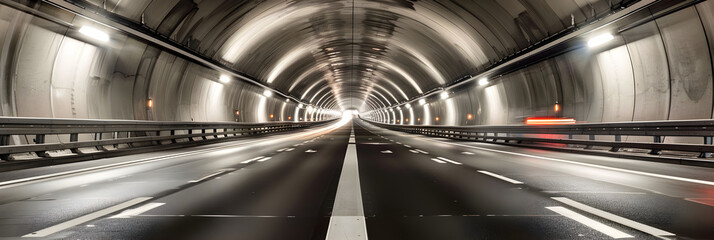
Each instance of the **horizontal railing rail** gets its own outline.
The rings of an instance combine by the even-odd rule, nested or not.
[[[334,120],[310,122],[235,123],[231,122],[176,122],[154,121],[111,120],[65,119],[28,118],[0,117],[0,159],[7,161],[17,160],[13,155],[29,154],[41,158],[52,158],[51,151],[68,151],[68,154],[81,155],[87,152],[110,151],[118,149],[120,144],[125,148],[152,146],[164,146],[184,142],[201,143],[219,139],[226,139],[263,134],[288,131],[327,123]]]
[[[623,148],[644,149],[649,150],[649,154],[658,155],[664,150],[699,153],[698,158],[708,158],[714,150],[712,138],[714,137],[714,120],[649,121],[629,122],[595,123],[588,123],[565,125],[523,125],[475,126],[428,126],[388,124],[376,122],[364,119],[372,124],[389,129],[412,133],[456,139],[490,142],[502,141],[506,143],[552,143],[584,146],[587,150],[595,146],[610,147],[610,152],[617,152]],[[692,137],[701,138],[701,143],[690,143],[664,142],[665,137]],[[623,136],[641,136],[651,137],[652,141],[622,141]],[[610,136],[608,140],[595,140],[599,136]]]

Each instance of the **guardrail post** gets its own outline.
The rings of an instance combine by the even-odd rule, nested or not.
[[[10,142],[10,135],[0,135],[0,146],[8,146]],[[0,154],[0,160],[9,160],[9,158],[10,154]]]
[[[207,138],[205,134],[206,134],[206,129],[204,128],[205,129],[201,129],[202,136],[200,137],[204,140],[207,140]]]
[[[43,134],[38,134],[35,136],[34,143],[37,144],[44,144],[45,142],[45,135]],[[49,157],[49,156],[46,151],[36,151],[35,153],[40,157]]]
[[[654,143],[662,143],[662,137],[660,136],[654,136],[653,139]],[[659,155],[661,150],[659,149],[652,149],[649,153],[649,154],[654,155]]]
[[[224,137],[228,137],[229,133],[228,135],[227,131],[228,133],[227,128],[225,128],[223,129],[224,133]]]
[[[498,134],[496,131],[494,134],[494,138],[492,140],[493,142],[497,142],[498,141],[497,136],[498,138]]]
[[[214,128],[213,130],[214,136],[213,134],[214,138],[218,138],[217,129]]]
[[[77,142],[78,140],[78,133],[74,133],[70,134],[70,140],[68,141],[73,142]],[[78,148],[72,148],[69,150],[73,153],[78,154],[80,153]]]
[[[713,137],[711,136],[706,136],[708,137],[704,137],[704,144],[707,145],[712,145],[713,143]],[[710,156],[712,154],[709,152],[701,152],[698,157],[701,158],[706,158]]]
[[[620,149],[620,147],[618,146],[614,146],[608,151],[613,152],[618,152]],[[615,142],[621,142],[621,135],[615,135]]]
[[[188,134],[191,135],[193,134],[193,129],[188,129]],[[192,142],[193,141],[194,141],[193,137],[191,136],[190,136],[189,135],[188,140]]]
[[[590,141],[594,141],[595,139],[595,135],[591,135],[593,134],[589,135],[589,139]],[[583,149],[591,149],[594,147],[591,145],[585,145],[587,146]]]
[[[171,136],[175,136],[175,130],[170,130],[170,134]],[[177,143],[176,139],[175,138],[171,138],[171,142],[173,143]]]

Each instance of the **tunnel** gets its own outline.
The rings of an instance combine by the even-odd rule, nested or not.
[[[714,239],[714,58],[714,2],[699,0],[0,0],[0,239],[620,239]]]

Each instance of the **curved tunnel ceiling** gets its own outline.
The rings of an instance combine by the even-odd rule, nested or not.
[[[88,2],[148,27],[202,54],[250,76],[271,87],[317,106],[347,109],[360,108],[365,110],[387,106],[410,99],[466,76],[473,75],[535,43],[578,23],[585,22],[617,8],[623,1],[601,0],[491,0],[465,1],[353,0],[311,0],[289,1],[277,0],[255,1],[214,0],[208,1],[175,0],[136,1],[108,1],[92,0]]]

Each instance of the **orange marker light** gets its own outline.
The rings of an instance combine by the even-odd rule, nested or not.
[[[473,116],[472,114],[467,114],[467,119],[470,120],[474,117]]]
[[[152,99],[148,99],[147,103],[147,107],[150,108],[154,107],[153,106],[153,100]]]
[[[560,108],[559,104],[555,104],[554,107],[554,111],[557,112],[561,109]]]
[[[290,117],[289,115],[288,120],[291,120],[291,116]]]
[[[241,113],[237,110],[235,112],[236,117],[237,116]]]
[[[525,123],[528,125],[562,125],[575,124],[576,120],[572,118],[548,118],[530,117],[532,118],[527,118]]]
[[[420,118],[418,118],[417,121],[420,122]]]
[[[439,117],[435,117],[435,121],[439,122],[437,121],[439,121]]]
[[[273,116],[275,115],[271,114],[269,116],[271,119],[275,117]]]
[[[409,119],[407,118],[406,117],[405,122],[409,122]]]

